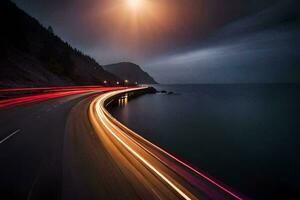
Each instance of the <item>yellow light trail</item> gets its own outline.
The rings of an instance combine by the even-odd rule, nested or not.
[[[139,87],[141,88],[125,89],[111,92],[103,94],[92,101],[89,108],[89,114],[91,122],[94,128],[98,135],[104,134],[106,135],[110,135],[130,153],[134,157],[142,163],[168,185],[178,194],[182,197],[187,200],[193,199],[197,199],[191,191],[186,187],[187,185],[178,180],[171,176],[169,172],[163,170],[161,164],[168,166],[169,161],[173,161],[177,162],[177,166],[181,165],[205,180],[216,188],[214,190],[218,188],[226,194],[239,200],[242,200],[242,198],[222,185],[203,173],[195,169],[166,151],[147,140],[142,137],[122,124],[113,117],[111,115],[106,109],[106,105],[105,104],[107,100],[116,95],[120,95],[128,93],[137,90],[142,90],[148,87]],[[168,162],[166,162],[163,160],[168,157]],[[147,157],[147,154],[151,156],[151,158]],[[153,150],[157,150],[156,154]],[[159,158],[163,155],[163,159]]]
[[[214,185],[235,198],[239,200],[244,200],[236,194],[226,188],[206,175],[198,171],[189,165],[185,163],[166,151],[158,146],[150,142],[133,131],[129,129],[118,121],[112,117],[111,117],[114,122],[119,126],[126,130],[144,142],[153,148],[161,152],[165,155],[166,155],[175,160],[182,165],[198,175]],[[138,145],[150,154],[158,159],[160,159],[159,158],[147,149],[138,143],[135,143]],[[133,138],[128,135],[124,135],[133,141],[134,142],[135,142]],[[105,110],[103,111],[107,114],[105,115],[111,115]]]
[[[192,198],[187,195],[170,180],[164,175],[148,161],[141,155],[132,148],[113,131],[108,125],[109,124],[115,126],[106,118],[105,111],[105,104],[104,104],[106,100],[115,95],[126,92],[129,92],[138,89],[129,89],[127,90],[117,91],[102,95],[94,100],[91,104],[90,109],[90,115],[94,120],[92,120],[92,123],[98,122],[98,125],[103,125],[114,138],[121,144],[133,155],[143,163],[156,174],[162,179],[186,200],[192,200]],[[95,108],[97,115],[98,116],[94,116],[94,112],[93,111]],[[95,120],[96,117],[100,120]],[[142,88],[140,89],[144,89],[146,88]]]

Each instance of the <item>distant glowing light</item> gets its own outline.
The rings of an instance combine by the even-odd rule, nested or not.
[[[143,0],[127,0],[128,6],[130,8],[135,10],[141,8],[143,3]]]

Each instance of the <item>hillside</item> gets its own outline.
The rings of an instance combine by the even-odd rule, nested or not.
[[[122,62],[120,63],[119,63],[108,65],[103,66],[105,70],[119,77],[124,80],[128,80],[133,83],[136,82],[140,83],[141,84],[156,84],[157,82],[146,72],[141,69],[141,67],[133,63],[127,62]]]
[[[55,35],[51,27],[45,28],[36,20],[17,7],[15,4],[8,0],[0,0],[0,11],[1,33],[0,41],[1,45],[0,50],[0,87],[30,86],[59,85],[82,85],[101,84],[105,80],[117,81],[119,78],[104,70],[95,60],[75,49]]]

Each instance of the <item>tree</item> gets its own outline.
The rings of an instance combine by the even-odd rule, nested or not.
[[[49,26],[47,30],[52,34],[54,34],[54,32],[52,26]]]

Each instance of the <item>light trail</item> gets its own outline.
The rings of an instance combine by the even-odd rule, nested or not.
[[[157,169],[138,153],[119,137],[117,135],[113,130],[109,128],[109,127],[105,122],[105,116],[103,112],[104,106],[105,99],[106,100],[112,94],[106,94],[108,95],[103,95],[101,98],[96,101],[96,107],[95,107],[98,117],[99,118],[101,122],[109,132],[112,135],[130,152],[137,158],[141,161],[154,172],[160,177],[167,183],[185,199],[187,200],[191,200],[192,199],[167,178]]]
[[[239,197],[239,196],[223,186],[206,175],[204,173],[200,172],[191,166],[181,160],[177,158],[173,155],[169,153],[163,149],[152,143],[139,135],[133,131],[129,129],[125,126],[113,118],[114,122],[116,123],[120,126],[133,134],[138,138],[159,151],[173,159],[187,168],[205,179],[211,183],[218,187],[225,192],[229,194],[235,198],[239,200],[243,200],[243,198]],[[139,145],[154,156],[156,157],[156,156],[144,147],[141,145],[137,143],[137,145]],[[135,140],[128,135],[125,136],[129,137],[133,142]],[[111,115],[107,112],[106,110],[106,115]]]
[[[236,199],[240,200],[244,199],[242,198],[203,173],[200,172],[192,167],[161,148],[155,145],[150,142],[129,129],[123,125],[111,116],[108,112],[105,107],[105,101],[110,98],[116,95],[123,93],[129,92],[138,89],[130,89],[112,92],[102,95],[93,101],[90,106],[90,115],[92,124],[97,123],[94,127],[98,126],[103,127],[107,130],[110,135],[112,136],[130,152],[134,156],[160,177],[179,194],[185,199],[192,199],[183,190],[175,185],[179,183],[174,183],[165,176],[145,158],[141,154],[136,151],[124,140],[120,136],[126,137],[131,141],[140,147],[148,153],[157,159],[162,162],[156,155],[149,150],[140,142],[133,138],[128,134],[122,130],[122,128],[132,134],[137,138],[151,147],[157,150],[163,154],[169,157],[169,159],[175,161],[188,169],[204,179],[227,194]],[[94,113],[98,114],[96,117]],[[143,87],[139,89],[144,89]],[[109,127],[113,127],[113,129]]]
[[[0,108],[3,108],[9,106],[13,106],[28,103],[43,101],[60,97],[68,96],[72,95],[85,93],[90,92],[103,91],[107,91],[123,89],[126,87],[109,87],[83,86],[79,86],[77,87],[59,87],[37,88],[32,88],[32,91],[42,90],[46,90],[45,92],[36,94],[10,98],[2,100],[0,100]],[[31,91],[31,89],[29,88],[17,88],[15,89],[4,89],[0,90],[1,91],[9,92],[22,91]]]
[[[50,87],[33,87],[15,88],[0,88],[0,92],[4,93],[5,92],[14,92],[27,91],[31,91],[48,90],[70,90],[87,89],[92,89],[105,88],[102,86],[95,86],[91,85],[93,86],[64,86],[54,87],[56,86]]]

